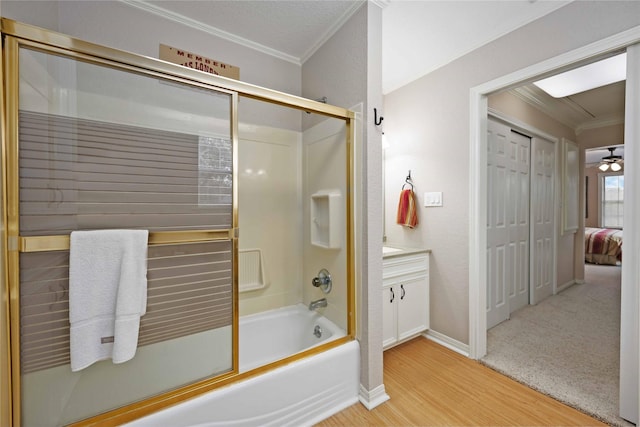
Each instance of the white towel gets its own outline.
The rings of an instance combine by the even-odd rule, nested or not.
[[[96,230],[71,232],[70,242],[69,287],[70,353],[72,371],[79,371],[98,361],[111,358],[114,363],[122,363],[134,357],[137,347],[140,317],[146,313],[147,285],[147,254],[148,230]]]

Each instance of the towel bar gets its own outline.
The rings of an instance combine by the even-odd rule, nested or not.
[[[200,230],[178,231],[149,232],[149,245],[172,244],[195,242],[219,240],[229,240],[235,238],[238,234],[236,229],[226,229],[222,230]],[[18,252],[35,252],[54,251],[69,250],[70,244],[70,239],[69,235],[54,235],[50,236],[20,236],[18,239]]]

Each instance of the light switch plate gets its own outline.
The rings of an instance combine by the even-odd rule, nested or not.
[[[443,193],[441,192],[428,192],[424,193],[424,206],[427,207],[439,207],[443,206]]]

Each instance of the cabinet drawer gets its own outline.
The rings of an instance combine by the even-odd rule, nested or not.
[[[391,258],[383,259],[383,281],[395,277],[409,275],[427,275],[429,267],[428,260],[428,254],[424,253],[393,257]]]

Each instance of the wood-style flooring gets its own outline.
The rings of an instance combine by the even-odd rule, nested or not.
[[[472,360],[424,338],[420,337],[386,351],[384,355],[384,381],[386,392],[392,398],[370,411],[358,403],[316,425],[321,427],[342,426],[603,426],[604,424],[543,394],[539,393]]]

